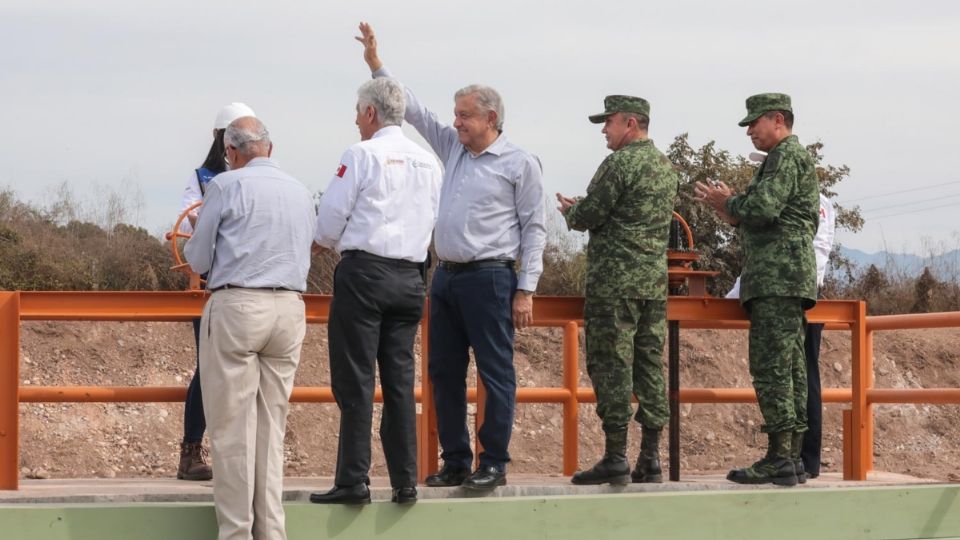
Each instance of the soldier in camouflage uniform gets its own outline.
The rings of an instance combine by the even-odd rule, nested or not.
[[[592,469],[576,473],[571,480],[575,484],[589,484],[663,481],[658,451],[660,433],[669,416],[662,367],[662,359],[666,322],[667,274],[666,249],[678,185],[678,177],[670,162],[647,137],[650,104],[644,99],[630,96],[608,96],[605,100],[605,112],[589,117],[592,123],[605,123],[603,130],[612,153],[601,164],[587,189],[587,195],[576,200],[557,195],[568,226],[573,230],[588,231],[585,319],[587,367],[597,398],[597,410],[605,435],[605,455]],[[633,413],[631,399],[634,394],[640,403],[635,418],[642,426],[641,452],[635,468],[631,473],[626,457],[628,427]]]
[[[792,133],[793,117],[790,97],[784,94],[769,93],[752,96],[746,100],[748,114],[738,125],[749,126],[747,132],[757,149],[768,153],[743,195],[735,195],[722,183],[710,185],[699,182],[695,185],[696,198],[712,206],[722,218],[739,228],[743,259],[740,299],[750,318],[749,365],[764,423],[761,430],[769,435],[768,451],[764,458],[749,467],[730,471],[728,480],[744,484],[771,483],[790,486],[805,478],[800,457],[803,433],[807,429],[806,394],[807,387],[803,344],[805,323],[804,312],[816,303],[816,264],[812,243],[818,225],[819,191],[813,158]]]

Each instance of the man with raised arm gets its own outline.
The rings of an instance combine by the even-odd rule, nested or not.
[[[508,141],[503,134],[504,109],[500,95],[491,87],[473,84],[456,92],[453,125],[444,124],[407,89],[405,119],[426,139],[445,167],[434,242],[440,261],[430,288],[429,375],[433,386],[443,463],[441,471],[426,478],[427,486],[463,486],[468,489],[488,490],[505,483],[515,405],[516,377],[513,362],[514,330],[528,326],[532,320],[532,297],[542,270],[542,255],[546,238],[541,166],[537,158]],[[468,349],[473,348],[478,372],[487,394],[483,424],[477,432],[483,448],[476,471],[470,472],[473,456],[466,424]],[[375,78],[391,76],[379,58],[373,28],[361,22],[359,40],[364,46],[364,58]]]

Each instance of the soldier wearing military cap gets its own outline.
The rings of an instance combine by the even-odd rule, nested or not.
[[[786,94],[766,93],[752,96],[746,100],[747,114],[739,123],[747,132],[756,148],[768,153],[744,193],[736,194],[722,182],[712,185],[698,181],[694,189],[696,198],[714,208],[721,217],[739,229],[743,260],[740,301],[750,317],[749,366],[764,423],[760,430],[768,434],[768,453],[752,466],[729,471],[728,480],[745,484],[768,483],[791,486],[805,480],[800,454],[803,435],[807,428],[806,401],[807,386],[804,353],[804,312],[815,304],[817,275],[813,241],[819,218],[819,192],[814,159],[791,132],[794,118],[790,97]]]
[[[601,164],[587,188],[585,197],[574,199],[556,194],[569,228],[590,233],[587,251],[586,299],[584,313],[586,336],[587,367],[597,398],[597,410],[605,436],[604,457],[590,469],[578,472],[571,478],[574,484],[613,484],[662,482],[659,454],[660,433],[669,416],[662,367],[663,346],[666,327],[667,272],[666,250],[679,179],[671,164],[648,137],[650,106],[646,100],[634,96],[613,95],[604,98],[605,112],[588,117],[592,123],[603,123],[608,148],[614,151]],[[641,451],[633,472],[626,458],[628,431],[631,415],[642,427]],[[640,404],[634,416],[631,399],[634,394]]]

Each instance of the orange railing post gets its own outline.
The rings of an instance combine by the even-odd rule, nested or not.
[[[418,479],[422,483],[428,475],[434,473],[438,470],[437,462],[438,448],[436,429],[436,418],[432,392],[432,387],[429,375],[429,300],[426,300],[424,316],[421,322],[421,427],[418,439]]]
[[[20,319],[19,292],[0,292],[0,490],[17,490],[19,486],[19,377]]]
[[[569,394],[563,402],[563,474],[567,476],[573,475],[578,466],[578,421],[579,404],[577,398],[577,392],[579,384],[579,328],[576,321],[570,321],[564,326],[563,341],[563,385]]]
[[[874,428],[874,402],[871,396],[875,381],[873,345],[873,331],[868,328],[865,333],[864,357],[866,361],[864,369],[866,377],[866,390],[867,394],[864,419],[865,425],[865,445],[864,462],[863,466],[865,473],[873,470]]]
[[[870,379],[869,371],[873,368],[868,358],[867,345],[866,309],[864,302],[858,302],[854,320],[851,326],[852,395],[851,431],[852,441],[851,448],[852,452],[850,477],[855,480],[866,480],[866,476],[869,456],[872,451],[872,443],[868,440],[867,417],[870,411],[867,399],[867,391]]]

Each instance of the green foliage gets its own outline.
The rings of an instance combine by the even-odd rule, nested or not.
[[[7,290],[177,290],[186,287],[186,275],[168,269],[173,265],[167,246],[141,228],[119,224],[108,231],[93,223],[77,220],[61,221],[68,216],[77,216],[77,207],[65,189],[61,188],[61,197],[51,208],[41,209],[18,201],[10,190],[0,192],[0,289]]]
[[[681,179],[680,196],[678,200],[677,212],[683,216],[693,230],[696,250],[701,255],[700,268],[721,272],[710,284],[710,292],[721,297],[732,285],[741,270],[739,242],[734,228],[721,221],[712,209],[691,199],[695,182],[710,179],[724,182],[738,193],[743,192],[754,175],[757,165],[738,155],[733,155],[725,150],[717,149],[715,142],[711,141],[699,148],[691,147],[687,133],[675,138],[667,151],[668,156],[678,170]],[[818,142],[807,146],[815,160],[821,191],[828,197],[836,196],[832,188],[851,173],[846,165],[841,166],[823,165],[823,143]],[[837,230],[846,229],[855,232],[861,229],[864,221],[860,214],[859,207],[846,208],[834,202],[837,218]],[[845,264],[833,256],[835,266]]]

